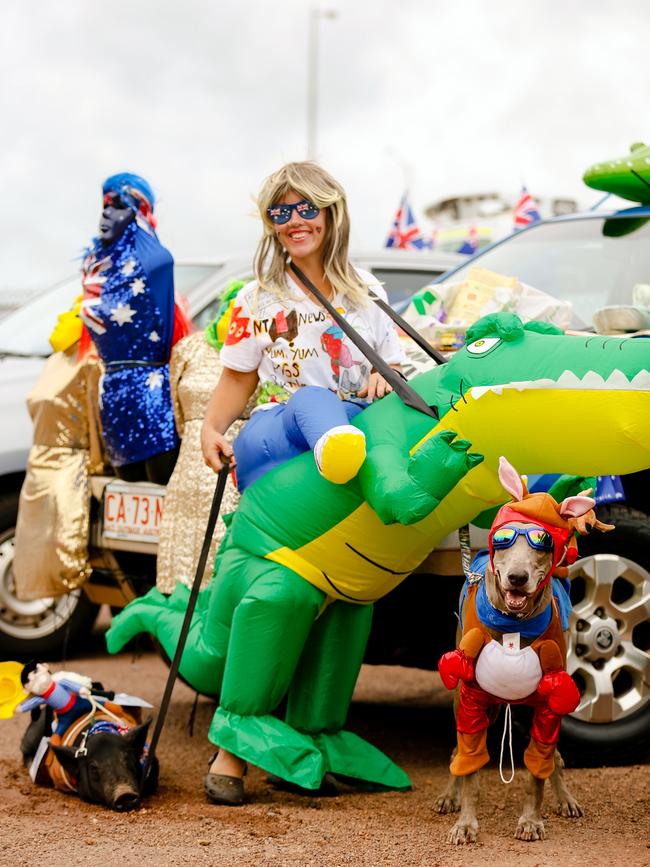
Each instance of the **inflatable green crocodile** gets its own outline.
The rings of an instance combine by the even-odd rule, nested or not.
[[[619,197],[643,204],[650,204],[650,147],[639,141],[631,145],[629,154],[625,156],[603,161],[588,168],[583,177],[584,182],[592,188],[619,196]]]
[[[650,341],[559,335],[554,327],[533,323],[524,328],[516,315],[498,314],[481,319],[468,333],[468,344],[447,363],[411,380],[412,387],[439,413],[439,422],[402,404],[395,393],[372,405],[353,420],[367,437],[367,458],[357,478],[342,486],[333,485],[320,476],[309,452],[267,473],[246,490],[217,557],[213,582],[201,593],[180,667],[181,675],[200,692],[221,695],[208,735],[214,744],[305,788],[317,789],[327,771],[379,786],[408,788],[408,777],[382,753],[343,727],[369,633],[373,602],[399,584],[446,535],[487,509],[502,503],[505,494],[497,476],[499,455],[531,473],[624,474],[650,467]],[[116,652],[138,632],[152,632],[172,657],[189,593],[180,584],[170,598],[154,591],[130,604],[113,622],[107,636],[109,651]],[[272,715],[286,696],[284,720]],[[470,441],[479,454],[468,452]]]

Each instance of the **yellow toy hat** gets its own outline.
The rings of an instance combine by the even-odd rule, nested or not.
[[[17,705],[28,697],[28,695],[23,688],[20,677],[23,667],[21,663],[9,661],[0,663],[0,719],[7,719],[11,718]]]

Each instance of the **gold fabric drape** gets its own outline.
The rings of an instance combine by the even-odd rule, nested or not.
[[[82,585],[91,572],[88,560],[88,541],[90,504],[89,473],[101,471],[103,464],[98,405],[99,362],[93,355],[78,361],[75,344],[69,351],[55,353],[46,361],[41,376],[27,399],[28,409],[34,424],[33,444],[29,455],[26,474],[20,496],[13,567],[18,598],[24,600],[61,595]]]

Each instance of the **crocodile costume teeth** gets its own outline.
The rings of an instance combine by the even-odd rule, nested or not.
[[[548,391],[557,390],[591,390],[595,391],[604,390],[627,391],[631,390],[646,391],[650,390],[650,372],[644,370],[636,374],[631,381],[621,370],[613,370],[606,379],[600,374],[595,371],[589,371],[581,378],[569,370],[565,370],[557,380],[547,378],[535,380],[514,381],[486,386],[475,386],[470,389],[471,396],[477,400],[489,391],[501,395],[505,389],[514,389],[520,392],[527,390],[540,389]]]
[[[382,753],[343,727],[369,633],[373,601],[386,594],[414,570],[446,535],[505,499],[498,472],[500,454],[529,473],[555,472],[583,476],[628,473],[650,468],[650,340],[566,337],[535,322],[525,328],[513,314],[496,314],[478,321],[468,334],[468,345],[445,364],[410,380],[414,389],[439,410],[439,422],[406,406],[393,393],[355,416],[354,424],[366,434],[367,457],[357,477],[343,485],[333,485],[320,476],[311,453],[301,455],[260,477],[245,492],[218,554],[212,583],[200,595],[179,672],[198,691],[221,696],[208,736],[217,745],[304,788],[317,789],[328,771],[369,786],[406,789],[408,777]],[[188,589],[179,584],[170,598],[153,590],[117,615],[107,635],[108,650],[115,652],[140,631],[152,632],[172,658],[188,599]],[[284,696],[287,700],[285,719],[273,715]]]

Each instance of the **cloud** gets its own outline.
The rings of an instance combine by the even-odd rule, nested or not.
[[[224,4],[198,0],[183,2],[69,0],[30,7],[16,3],[3,11],[0,64],[5,86],[0,96],[4,131],[0,179],[4,193],[0,230],[5,246],[0,273],[0,289],[47,285],[75,270],[75,257],[94,233],[99,217],[101,180],[123,168],[145,174],[158,193],[160,236],[178,259],[214,259],[253,251],[258,230],[250,201],[265,176],[285,161],[305,157],[308,71],[308,5],[302,0]],[[456,192],[486,189],[515,191],[524,179],[533,192],[594,199],[579,181],[589,163],[623,153],[632,141],[650,137],[641,98],[650,88],[650,73],[643,61],[650,31],[645,0],[628,0],[624,9],[609,1],[564,3],[559,0],[505,0],[493,5],[476,0],[405,0],[398,6],[388,0],[321,3],[338,15],[319,20],[318,158],[347,187],[352,211],[354,244],[365,248],[380,246],[404,185],[409,184],[416,209]]]

